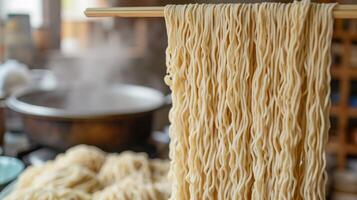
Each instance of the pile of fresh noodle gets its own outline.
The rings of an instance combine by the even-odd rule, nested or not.
[[[18,200],[22,199],[31,200],[89,200],[93,199],[98,200],[165,200],[169,198],[170,194],[170,184],[167,175],[169,168],[169,162],[162,160],[150,160],[145,153],[124,152],[119,154],[108,154],[95,147],[84,145],[79,145],[68,150],[63,154],[58,155],[54,161],[50,161],[40,166],[30,166],[19,178],[14,190],[5,200]]]

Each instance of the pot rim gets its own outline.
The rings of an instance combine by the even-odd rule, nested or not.
[[[109,111],[74,111],[37,105],[35,105],[21,101],[19,98],[25,95],[30,94],[34,92],[48,92],[53,91],[50,89],[39,88],[37,87],[25,88],[16,92],[16,93],[10,96],[6,101],[6,105],[12,110],[19,113],[37,117],[58,118],[67,119],[88,119],[108,117],[130,115],[134,115],[152,112],[159,109],[167,104],[165,96],[159,91],[155,89],[147,87],[135,85],[125,84],[116,84],[107,87],[124,87],[125,89],[129,89],[135,93],[140,93],[140,95],[147,95],[156,101],[152,103],[152,105],[145,108],[129,110],[123,110],[119,111],[114,109]]]

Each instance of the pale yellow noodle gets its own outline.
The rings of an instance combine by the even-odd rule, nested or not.
[[[154,182],[168,182],[168,177],[167,177],[170,165],[170,163],[166,160],[156,159],[154,159],[149,161],[149,167],[151,176],[151,180]]]
[[[19,177],[17,181],[15,189],[18,190],[25,189],[31,187],[34,180],[46,171],[49,170],[54,167],[54,163],[52,162],[47,162],[47,163],[37,166],[29,166]]]
[[[34,189],[30,189],[20,190],[12,193],[12,194],[5,198],[4,200],[90,200],[92,199],[90,195],[85,193],[85,192],[77,190],[66,189],[62,188],[63,189],[46,189],[40,188]]]
[[[101,191],[94,194],[93,199],[98,200],[167,200],[169,196],[159,189],[162,189],[151,183],[142,183],[138,182],[135,178],[126,177],[120,181],[115,183]]]
[[[125,152],[118,154],[110,154],[108,155],[95,147],[83,145],[79,145],[70,149],[64,154],[60,155],[53,161],[49,161],[40,166],[31,166],[20,176],[15,188],[7,199],[10,200],[16,199],[37,200],[65,200],[69,199],[78,200],[96,199],[101,200],[121,199],[140,200],[163,200],[168,199],[171,193],[171,183],[168,178],[169,165],[169,161],[157,159],[152,160],[144,153]],[[95,193],[93,197],[91,195]]]
[[[167,176],[169,169],[169,162],[164,160],[150,160],[145,153],[136,153],[127,151],[120,154],[113,154],[108,156],[98,176],[101,181],[107,187],[94,195],[93,199],[104,200],[128,199],[129,200],[164,200],[168,199],[171,193],[171,185]]]
[[[78,145],[71,148],[66,151],[65,154],[61,154],[57,156],[55,161],[56,165],[60,165],[64,166],[73,164],[77,164],[87,168],[95,172],[98,172],[105,161],[106,155],[103,151],[98,148],[94,146],[85,145],[81,144],[83,145]]]
[[[99,178],[104,185],[108,186],[125,178],[129,176],[135,177],[135,178],[138,183],[142,183],[151,181],[151,175],[149,163],[149,159],[145,153],[136,153],[127,151],[120,154],[113,154],[108,156],[103,166],[98,175]]]
[[[79,165],[73,164],[75,165],[63,166],[55,166],[52,168],[46,170],[40,175],[34,178],[30,186],[32,188],[48,188],[52,189],[63,188],[68,188],[72,189],[81,190],[88,193],[92,193],[102,188],[101,182],[97,179],[96,174],[89,170]]]
[[[171,199],[295,199],[324,199],[326,177],[324,151],[329,125],[329,84],[330,48],[333,24],[332,9],[335,4],[313,4],[306,0],[289,4],[273,3],[251,4],[183,5],[169,5],[165,7],[165,16],[168,38],[168,46],[166,51],[167,73],[165,81],[172,90],[173,106],[169,115],[171,123],[170,132],[171,141],[170,146],[172,189]]]

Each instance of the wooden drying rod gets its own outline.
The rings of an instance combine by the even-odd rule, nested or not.
[[[164,15],[164,7],[112,7],[110,8],[87,8],[84,13],[88,17],[163,17]],[[336,5],[333,11],[334,18],[339,19],[357,19],[357,5],[349,4],[338,4],[340,5]]]

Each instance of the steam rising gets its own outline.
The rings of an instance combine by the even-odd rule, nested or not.
[[[125,50],[127,48],[125,44],[117,35],[113,34],[104,41],[99,42],[79,54],[75,55],[65,56],[57,54],[53,55],[49,64],[49,69],[53,71],[59,81],[59,87],[76,87],[84,85],[102,86],[110,84],[114,82],[121,82],[118,79],[121,70],[130,65],[130,58],[128,54]]]

